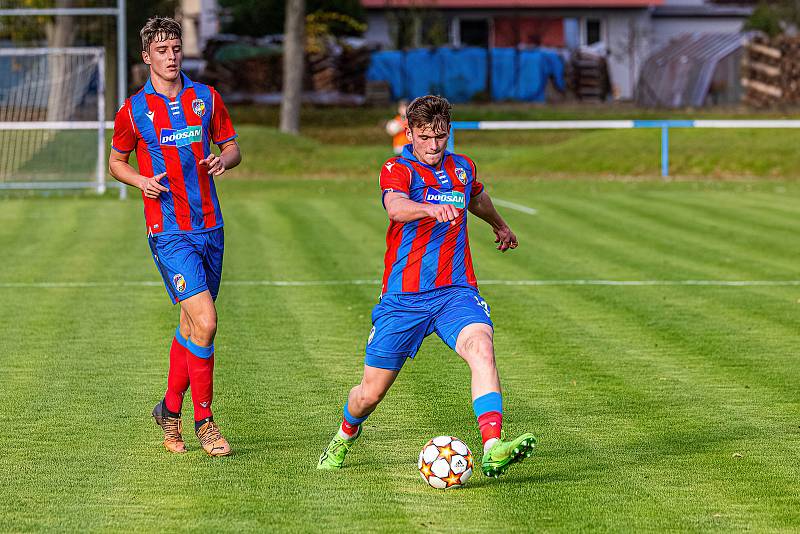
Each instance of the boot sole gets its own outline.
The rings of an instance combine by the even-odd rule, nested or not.
[[[204,450],[208,456],[213,457],[222,457],[231,455],[233,451],[231,450],[221,453],[217,453],[209,452]]]
[[[511,459],[501,466],[487,468],[482,470],[485,476],[495,478],[500,476],[506,472],[510,466],[521,461],[522,460],[531,456],[536,442],[534,438],[527,438],[522,441],[514,448]]]

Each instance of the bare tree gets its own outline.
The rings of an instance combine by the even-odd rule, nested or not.
[[[280,130],[285,133],[298,134],[304,67],[304,22],[305,0],[286,0],[286,11],[284,35],[283,80],[283,91],[280,120]]]
[[[59,82],[53,84],[48,95],[47,120],[52,121],[65,120],[72,111],[68,98],[72,89],[67,83],[68,79],[70,58],[63,55],[57,55],[49,58],[48,65],[50,80]],[[53,24],[48,24],[47,30],[48,44],[51,47],[61,48],[73,45],[75,34],[74,22],[75,16],[57,15]],[[56,0],[56,8],[68,8],[73,7],[73,0]]]

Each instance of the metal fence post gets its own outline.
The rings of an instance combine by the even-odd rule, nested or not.
[[[667,123],[663,123],[661,129],[662,133],[661,140],[661,173],[662,177],[667,178],[669,175],[669,127]]]
[[[451,152],[454,152],[454,135],[455,129],[451,124],[449,135],[447,146],[447,150]]]

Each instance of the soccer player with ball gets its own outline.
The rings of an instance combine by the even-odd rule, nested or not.
[[[211,87],[191,81],[181,70],[182,55],[181,26],[171,18],[151,18],[141,30],[142,56],[150,71],[150,78],[139,92],[127,99],[116,115],[109,167],[112,175],[122,183],[141,189],[150,248],[172,303],[180,303],[180,318],[170,350],[167,391],[151,413],[164,433],[164,447],[174,453],[186,453],[182,432],[181,411],[184,395],[190,386],[194,406],[195,432],[204,450],[211,456],[229,455],[232,449],[214,421],[211,409],[213,389],[214,345],[217,323],[215,301],[220,285],[224,244],[222,216],[213,178],[238,165],[241,157],[231,120],[219,94]],[[138,171],[127,162],[132,151],[137,153]],[[210,142],[219,146],[220,156],[211,153]]]
[[[407,144],[400,156],[389,159],[382,168],[380,178],[384,206],[390,219],[381,298],[372,313],[372,327],[367,344],[362,382],[352,389],[345,404],[341,426],[320,457],[319,469],[339,469],[361,433],[363,423],[387,393],[407,358],[414,358],[424,338],[434,332],[469,365],[472,377],[472,404],[483,441],[482,472],[487,476],[499,476],[511,465],[530,455],[535,443],[535,437],[528,432],[508,441],[502,434],[502,397],[493,344],[493,328],[489,307],[478,292],[467,235],[467,210],[487,222],[494,231],[501,252],[518,247],[517,238],[497,211],[477,176],[475,164],[470,158],[446,151],[450,127],[450,105],[445,98],[429,95],[414,100],[407,108]]]

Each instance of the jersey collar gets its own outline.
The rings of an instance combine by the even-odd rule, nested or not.
[[[181,90],[178,95],[178,99],[188,88],[193,87],[193,83],[183,71],[180,71],[183,86]],[[145,93],[150,94],[155,94],[167,98],[166,96],[159,93],[155,90],[150,78],[149,77],[144,87]]]
[[[401,156],[405,159],[415,162],[433,171],[441,170],[420,161],[414,156],[412,144],[409,143],[404,146]],[[444,163],[447,157],[453,154],[445,149],[440,165],[443,170],[444,167]]]

